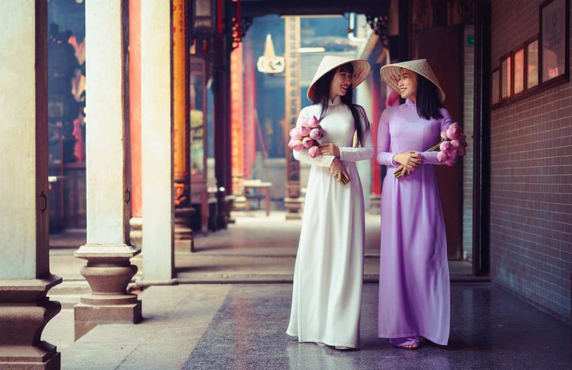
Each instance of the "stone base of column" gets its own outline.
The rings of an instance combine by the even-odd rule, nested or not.
[[[234,196],[225,196],[221,194],[218,194],[217,199],[217,229],[227,229],[229,223],[232,223],[231,217],[230,213],[233,206],[234,200]]]
[[[130,243],[136,247],[138,248],[142,248],[143,231],[142,229],[143,223],[143,219],[141,218],[131,218],[129,222],[131,228],[130,233]]]
[[[60,312],[61,306],[59,302],[49,300],[46,296],[47,292],[54,286],[62,282],[62,278],[52,275],[45,279],[25,280],[0,280],[0,369],[35,370],[59,370],[61,366],[61,357],[55,346],[41,340],[41,333],[48,322]]]
[[[191,225],[193,216],[197,210],[191,207],[187,208],[181,208],[175,209],[174,226],[175,249],[181,251],[194,251],[193,232]],[[188,244],[189,239],[191,243],[189,248]]]
[[[285,197],[284,202],[285,208],[287,209],[286,220],[298,220],[302,218],[302,213],[301,213],[303,201],[303,198],[300,197],[296,198]]]
[[[73,254],[78,258],[86,259],[88,263],[80,271],[90,285],[92,293],[80,297],[80,304],[74,307],[75,333],[76,340],[98,325],[114,323],[139,323],[142,318],[142,311],[141,304],[136,295],[127,293],[127,286],[138,270],[137,266],[131,265],[129,260],[140,253],[140,249],[124,244],[86,244]]]
[[[227,206],[226,210],[227,214],[227,223],[230,224],[235,224],[236,220],[233,216],[231,211],[234,209],[234,204],[236,200],[237,197],[234,195],[230,195],[225,197],[226,202]]]
[[[122,298],[134,302],[130,304],[96,305],[84,304],[85,297],[81,297],[81,302],[74,307],[74,333],[76,341],[86,334],[98,325],[107,324],[136,324],[142,321],[142,302],[137,300],[137,296],[131,295],[124,295],[115,297],[119,299]]]
[[[369,213],[373,215],[380,215],[381,211],[380,209],[381,201],[381,196],[372,194],[371,196],[370,194],[370,208]]]
[[[0,358],[0,369],[13,370],[61,370],[61,353],[55,352],[55,354],[44,361],[37,362],[32,360],[23,362],[13,362],[9,361],[4,363]]]
[[[174,222],[175,240],[191,240],[193,234],[191,226],[192,217],[195,211],[192,207],[186,207],[184,208],[179,208],[175,209]]]

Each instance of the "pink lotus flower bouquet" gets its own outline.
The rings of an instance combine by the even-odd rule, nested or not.
[[[312,116],[311,118],[301,117],[301,124],[291,130],[289,134],[291,138],[288,147],[294,150],[299,151],[307,148],[309,156],[313,158],[320,156],[321,154],[318,141],[323,137],[323,131],[316,117]]]
[[[323,137],[323,130],[319,123],[318,119],[314,116],[310,118],[302,117],[298,126],[292,129],[289,134],[290,136],[290,140],[288,144],[288,147],[296,151],[300,151],[304,149],[308,149],[308,155],[312,158],[314,158],[322,155],[319,146],[320,145],[318,141]],[[341,182],[345,185],[351,181],[346,176],[342,174]]]
[[[425,151],[428,152],[439,151],[437,156],[438,161],[452,167],[454,166],[457,157],[466,155],[466,148],[468,145],[466,141],[466,137],[458,123],[453,123],[445,130],[441,131],[441,142]],[[403,176],[403,171],[399,170],[394,173],[394,177],[398,178]]]

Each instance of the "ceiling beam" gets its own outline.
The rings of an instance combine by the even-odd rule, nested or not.
[[[313,15],[336,14],[342,14],[352,12],[363,14],[370,14],[377,15],[382,13],[387,14],[389,7],[389,0],[380,0],[376,1],[368,0],[330,0],[326,1],[314,0],[253,0],[247,1],[243,0],[242,5],[242,13],[244,17],[254,17],[272,14],[285,15]]]

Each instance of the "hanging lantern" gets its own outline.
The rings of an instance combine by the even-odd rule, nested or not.
[[[214,19],[213,5],[211,0],[192,0],[191,14],[191,33],[199,35],[200,34],[209,34],[213,32],[214,24]]]
[[[270,74],[282,73],[284,71],[285,67],[284,57],[279,57],[275,55],[272,39],[270,34],[268,34],[266,39],[265,46],[264,55],[260,57],[257,62],[257,67],[260,72]]]
[[[191,0],[191,6],[187,8],[189,12],[188,16],[190,28],[190,54],[208,58],[210,53],[212,53],[211,47],[212,41],[212,37],[215,31],[216,21],[216,15],[217,5],[211,0]]]

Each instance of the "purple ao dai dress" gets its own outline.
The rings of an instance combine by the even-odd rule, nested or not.
[[[378,163],[389,167],[383,185],[381,205],[381,236],[378,334],[379,338],[391,338],[393,343],[398,343],[400,338],[424,337],[437,344],[447,345],[450,326],[450,305],[449,274],[447,256],[447,243],[435,165],[440,164],[437,159],[437,152],[422,152],[437,142],[441,131],[453,123],[447,110],[441,109],[442,119],[425,119],[418,116],[415,104],[409,100],[405,104],[387,108],[383,113],[379,123],[377,156]],[[425,159],[423,163],[414,173],[398,179],[393,176],[398,164],[393,161],[394,154],[411,150],[420,151]]]

